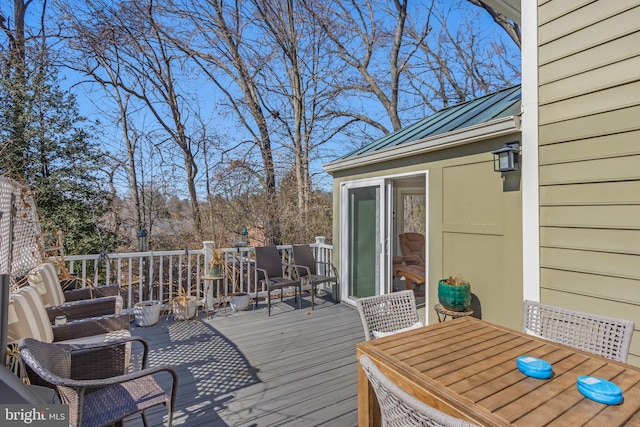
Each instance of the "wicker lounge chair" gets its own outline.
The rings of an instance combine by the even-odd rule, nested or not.
[[[413,327],[420,321],[417,311],[414,293],[410,290],[405,290],[394,293],[357,299],[356,303],[363,325],[366,341],[376,338],[374,332],[389,333]]]
[[[62,325],[52,326],[36,289],[30,286],[25,286],[11,295],[8,306],[7,343],[14,344],[24,338],[33,338],[43,342],[56,343],[66,342],[81,343],[100,343],[111,341],[130,336],[129,328],[130,320],[127,314],[102,316],[68,322]],[[111,353],[110,349],[105,349],[102,355],[94,351],[81,356],[82,362],[74,363],[73,370],[74,376],[86,378],[106,373],[106,369],[100,362],[102,358],[108,358],[112,360],[111,366],[120,365],[113,371],[121,375],[129,364],[129,349],[124,353]],[[48,385],[36,377],[30,376],[33,384]]]
[[[523,328],[524,332],[530,333],[551,341],[618,361],[627,362],[635,322],[627,320],[600,316],[525,300],[524,305],[524,313]]]
[[[281,299],[283,299],[284,293],[284,288],[294,287],[296,291],[296,296],[298,300],[298,305],[301,309],[301,281],[284,277],[284,266],[278,250],[276,246],[268,246],[264,247],[255,247],[256,261],[256,269],[258,273],[262,273],[263,277],[260,281],[267,289],[268,316],[271,312],[271,292],[280,288],[281,294]],[[256,296],[255,301],[256,307],[258,300],[258,289],[256,289]]]
[[[65,315],[68,320],[79,319],[87,317],[98,316],[118,313],[122,305],[122,300],[118,295],[119,285],[104,286],[99,288],[87,288],[63,292],[55,267],[50,263],[44,263],[30,270],[27,278],[29,285],[37,289],[52,324],[57,316]]]
[[[474,427],[475,425],[444,413],[415,398],[394,384],[381,372],[368,356],[362,355],[360,359],[360,363],[375,393],[379,403],[383,427],[414,427],[418,426],[441,427]]]
[[[75,344],[51,344],[28,338],[21,340],[19,346],[21,355],[26,364],[43,379],[56,386],[63,403],[69,405],[70,426],[105,426],[119,421],[132,414],[141,413],[145,427],[147,423],[144,410],[162,404],[168,407],[168,425],[171,426],[178,380],[176,371],[170,365],[165,365],[147,368],[148,346],[141,338],[132,337],[114,342],[89,345]],[[73,352],[89,352],[93,349],[106,347],[123,348],[123,342],[142,342],[144,349],[141,369],[116,376],[96,379],[75,379],[72,375]],[[155,377],[161,375],[171,375],[171,390],[169,394],[158,384]],[[109,363],[109,358],[101,361],[104,366]]]
[[[317,289],[317,285],[325,283],[334,283],[337,285],[339,282],[337,270],[333,264],[329,262],[317,262],[309,245],[293,245],[293,251],[294,267],[298,275],[301,280],[306,280],[312,287],[311,291],[312,311],[314,307],[314,299]],[[318,274],[317,267],[318,264],[324,265],[325,275]],[[331,271],[333,275],[329,275]]]

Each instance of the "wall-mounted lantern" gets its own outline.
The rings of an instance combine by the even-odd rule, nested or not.
[[[494,171],[499,172],[517,171],[520,166],[520,145],[517,141],[512,143],[507,143],[501,148],[492,152],[494,159]]]

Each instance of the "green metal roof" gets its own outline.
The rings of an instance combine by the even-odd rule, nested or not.
[[[459,104],[442,110],[409,126],[387,135],[336,160],[337,161],[375,152],[408,143],[466,128],[471,126],[489,122],[496,119],[518,115],[521,110],[521,86],[515,86],[477,99]]]

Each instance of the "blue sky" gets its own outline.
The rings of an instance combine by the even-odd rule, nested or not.
[[[70,89],[77,97],[81,114],[92,120],[99,120],[103,124],[99,131],[99,137],[105,149],[112,150],[120,150],[121,132],[118,125],[105,112],[113,111],[113,107],[108,98],[94,85],[80,84],[83,80],[83,76],[64,68],[62,74],[63,79],[62,87]],[[250,138],[237,124],[233,118],[219,108],[224,99],[207,81],[194,78],[185,74],[181,83],[185,90],[185,96],[193,96],[189,101],[192,105],[197,104],[201,113],[207,117],[208,126],[218,134],[229,139],[229,143],[236,143]],[[335,138],[322,149],[322,155],[311,164],[315,187],[331,190],[331,177],[322,170],[322,165],[351,151],[355,148],[354,142],[344,136]],[[477,14],[477,26],[487,31],[487,36],[498,38],[516,50],[514,45],[486,13],[471,5],[465,4],[469,10]],[[355,99],[351,99],[365,114],[377,117],[384,117],[384,111],[380,105],[366,98]],[[408,125],[431,113],[425,109],[421,111],[418,107],[412,114],[405,115],[403,124]],[[141,128],[152,126],[152,121],[147,114],[137,114],[136,120]],[[280,152],[276,139],[274,148],[276,161],[289,159],[290,153]],[[372,141],[384,136],[380,131],[370,127],[366,130]],[[410,19],[421,19],[415,14],[422,14],[421,10],[414,10],[410,15]],[[452,15],[451,20],[455,25],[461,22],[460,15]],[[37,9],[31,8],[32,18],[36,15]],[[187,196],[182,190],[177,189],[182,197]],[[385,125],[390,128],[388,118]]]

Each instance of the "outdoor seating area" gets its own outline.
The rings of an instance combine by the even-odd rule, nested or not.
[[[200,312],[197,318],[182,322],[173,322],[170,316],[165,315],[152,327],[131,326],[132,334],[144,338],[149,344],[149,367],[169,363],[178,374],[178,387],[172,425],[188,426],[297,426],[301,425],[352,426],[357,425],[357,363],[354,345],[364,339],[357,312],[344,304],[336,304],[326,297],[317,297],[323,301],[312,312],[309,297],[304,297],[301,310],[291,298],[272,306],[272,317],[268,316],[266,305],[244,311],[214,314],[210,319]],[[166,421],[167,409],[160,406],[147,410],[147,418],[150,426],[162,425]],[[125,418],[124,427],[141,426],[140,415]],[[166,379],[158,378],[159,384],[166,390],[168,386]]]

